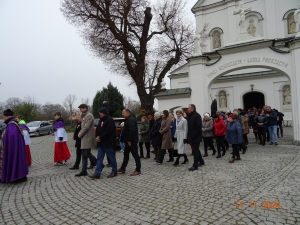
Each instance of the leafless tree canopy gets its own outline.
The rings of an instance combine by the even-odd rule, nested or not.
[[[69,94],[65,99],[63,103],[63,105],[68,113],[68,116],[71,116],[73,112],[75,112],[74,104],[77,99],[78,98],[74,95]]]
[[[160,91],[161,87],[160,83],[170,69],[181,62],[193,52],[193,38],[194,30],[193,23],[187,19],[186,12],[184,7],[186,3],[184,0],[158,0],[154,7],[148,0],[63,0],[61,10],[68,21],[78,27],[84,40],[89,49],[94,52],[96,56],[100,57],[109,67],[113,71],[124,76],[128,76],[137,87],[137,92],[141,101],[142,108],[149,109],[153,109],[154,95]]]

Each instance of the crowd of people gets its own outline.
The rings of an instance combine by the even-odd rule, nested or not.
[[[139,127],[135,117],[132,116],[129,109],[125,109],[121,112],[126,121],[121,124],[121,131],[118,138],[116,132],[116,125],[105,106],[99,109],[100,121],[94,130],[94,116],[89,112],[87,104],[82,104],[78,107],[80,112],[77,117],[78,122],[73,137],[76,149],[76,158],[75,163],[69,170],[78,170],[82,159],[82,166],[80,172],[75,174],[76,177],[87,176],[87,169],[95,169],[93,174],[88,177],[99,180],[104,166],[103,162],[105,154],[112,169],[107,178],[112,178],[121,173],[125,173],[129,160],[130,152],[135,161],[136,169],[129,175],[134,176],[141,174],[141,159],[149,159],[152,145],[155,162],[163,164],[165,155],[169,156],[167,162],[173,162],[174,167],[180,165],[180,158],[183,157],[181,164],[185,164],[189,161],[187,156],[186,147],[188,143],[192,149],[193,165],[187,170],[191,171],[198,170],[198,167],[205,165],[203,157],[208,157],[208,150],[212,150],[212,154],[219,158],[226,155],[227,150],[232,147],[231,155],[229,162],[233,164],[235,160],[241,160],[240,153],[245,154],[248,143],[249,128],[252,127],[256,142],[265,147],[266,141],[271,145],[278,145],[279,132],[283,137],[282,123],[284,115],[268,106],[258,109],[244,110],[240,109],[224,112],[217,111],[212,117],[209,113],[204,113],[203,117],[197,112],[194,104],[188,105],[187,111],[177,110],[175,115],[166,110],[154,113],[154,120],[151,115],[142,117]],[[1,182],[21,182],[27,180],[28,168],[32,162],[30,150],[30,142],[29,129],[20,115],[14,117],[12,110],[8,109],[3,112],[6,128],[2,135],[0,149],[0,174]],[[67,136],[64,121],[57,111],[54,115],[55,123],[53,127],[54,133],[54,166],[66,165],[71,156],[67,143]],[[120,143],[121,151],[124,155],[122,164],[118,169],[115,150],[117,138]],[[98,148],[97,159],[91,152],[91,148]],[[200,151],[200,143],[204,141],[204,155]],[[146,149],[146,155],[144,158],[144,145]],[[88,168],[88,159],[91,163]],[[214,142],[217,144],[215,149]]]

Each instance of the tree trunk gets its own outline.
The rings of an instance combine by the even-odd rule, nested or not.
[[[142,96],[141,95],[139,96],[141,104],[141,109],[145,109],[147,113],[147,115],[154,115],[153,104],[154,106],[154,96],[150,95],[151,94],[147,94]]]

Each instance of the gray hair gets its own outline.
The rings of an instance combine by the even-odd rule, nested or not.
[[[176,113],[177,115],[177,113],[182,114],[183,114],[183,111],[181,110],[177,110]]]
[[[155,115],[154,116],[158,118],[162,115],[158,112],[157,112],[153,114]]]

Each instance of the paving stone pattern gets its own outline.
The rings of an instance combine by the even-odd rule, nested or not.
[[[75,159],[75,148],[70,133],[68,144],[72,152],[72,156],[69,164],[65,166],[53,166],[53,148],[54,142],[52,136],[33,137],[31,149],[33,161],[27,183],[17,184],[0,184],[1,209],[0,224],[28,224],[32,225],[39,224],[108,224],[159,224],[163,225],[222,224],[226,225],[237,224],[268,224],[300,224],[300,148],[292,145],[292,128],[285,128],[284,138],[280,138],[278,147],[267,145],[263,147],[255,143],[252,132],[249,136],[250,143],[246,154],[241,156],[242,160],[232,164],[228,163],[230,150],[221,159],[217,159],[209,153],[209,157],[205,158],[205,165],[197,171],[189,172],[187,168],[192,165],[191,151],[188,147],[189,163],[175,168],[171,163],[165,162],[161,165],[157,165],[153,159],[142,159],[142,175],[134,177],[128,176],[134,169],[134,161],[131,156],[126,173],[111,179],[106,178],[112,169],[105,167],[100,180],[93,180],[87,177],[75,177],[74,174],[78,172],[69,170]],[[280,208],[263,208],[263,201],[280,202]],[[123,155],[118,150],[117,155],[118,166],[122,161]],[[256,206],[251,208],[249,202],[256,202]],[[203,154],[203,144],[200,150]],[[96,156],[96,149],[92,152]]]

